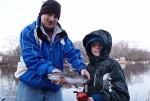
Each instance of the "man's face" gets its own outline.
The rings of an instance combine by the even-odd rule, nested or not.
[[[53,27],[57,24],[58,20],[57,16],[54,14],[45,14],[41,15],[41,20],[43,27],[44,25],[45,30],[51,30],[53,28],[55,28]]]
[[[95,43],[94,41],[91,45],[91,51],[93,55],[98,56],[100,55],[101,48],[102,48],[99,42],[97,40]]]

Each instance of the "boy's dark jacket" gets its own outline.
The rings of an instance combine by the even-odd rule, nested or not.
[[[93,97],[94,101],[129,101],[130,97],[129,96],[128,88],[126,83],[124,74],[121,68],[121,67],[117,61],[109,57],[112,45],[112,39],[110,33],[104,30],[96,30],[85,36],[83,40],[83,44],[87,53],[90,62],[87,67],[91,77],[91,80],[89,84],[88,83],[88,87],[87,91],[88,95]],[[95,41],[100,41],[100,42],[102,46],[101,55],[99,56],[93,56],[91,53],[91,43]]]

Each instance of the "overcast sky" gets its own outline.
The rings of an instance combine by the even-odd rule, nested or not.
[[[64,29],[66,30],[69,36],[72,41],[82,40],[84,36],[94,30],[100,29],[104,29],[110,32],[114,41],[119,40],[131,41],[133,43],[138,43],[141,48],[145,49],[150,50],[150,41],[149,37],[150,31],[150,4],[149,0],[57,0],[61,3],[62,7],[61,17],[59,21]],[[23,28],[28,24],[32,23],[37,17],[39,13],[40,8],[42,4],[42,0],[1,0],[0,3],[0,14],[1,12],[0,21],[0,50],[5,50],[9,48],[13,48],[17,45],[19,38],[20,33]]]

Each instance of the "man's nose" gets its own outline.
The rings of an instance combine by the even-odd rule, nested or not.
[[[55,18],[54,16],[50,16],[49,18],[52,22],[53,20],[54,22]]]

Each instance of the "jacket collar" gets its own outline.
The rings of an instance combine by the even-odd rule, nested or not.
[[[52,34],[53,34],[52,37],[52,39],[50,39],[46,33],[42,24],[41,23],[40,28],[41,30],[44,35],[46,35],[49,41],[53,42],[55,37],[56,37],[57,34],[62,32],[62,28],[60,28],[57,24],[54,28],[54,30]]]

